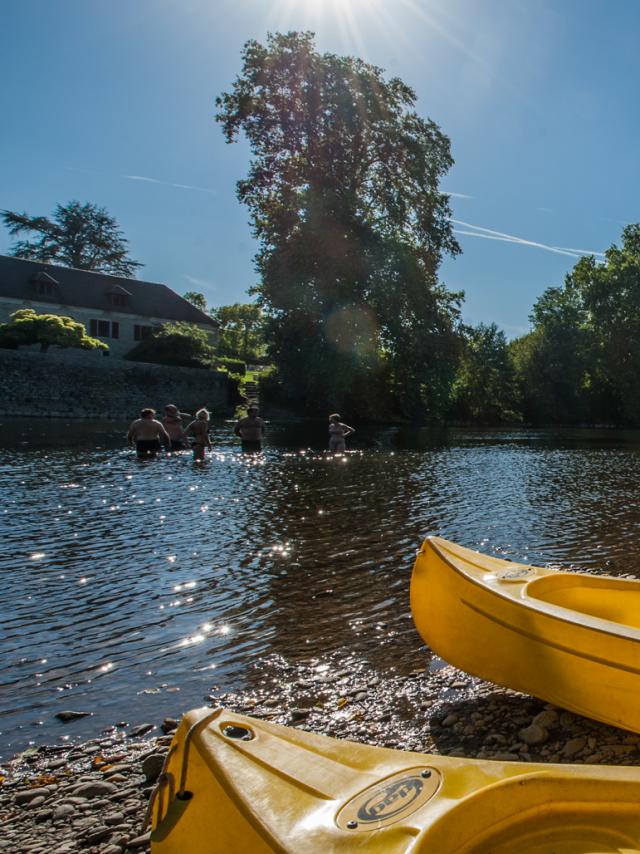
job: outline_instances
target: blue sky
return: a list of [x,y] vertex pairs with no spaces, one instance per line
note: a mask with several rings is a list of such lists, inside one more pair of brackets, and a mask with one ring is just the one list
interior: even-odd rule
[[[434,120],[450,138],[456,164],[441,186],[452,195],[453,214],[463,255],[445,262],[440,273],[449,288],[465,290],[464,319],[471,323],[495,321],[511,338],[527,330],[531,306],[545,287],[560,284],[581,251],[601,252],[618,239],[625,223],[638,221],[640,101],[637,96],[640,4],[630,0],[340,0],[26,0],[4,0],[0,33],[1,112],[0,155],[0,207],[47,215],[57,203],[75,199],[101,204],[117,219],[130,242],[132,256],[146,265],[139,276],[167,283],[177,291],[202,290],[213,306],[246,299],[246,289],[256,282],[252,258],[255,252],[246,211],[235,198],[235,182],[246,173],[250,153],[245,144],[227,145],[214,118],[214,96],[229,88],[240,69],[240,52],[247,38],[264,39],[268,30],[312,29],[319,50],[358,55],[411,85],[418,95],[417,112]],[[10,237],[0,226],[0,253],[9,249]]]

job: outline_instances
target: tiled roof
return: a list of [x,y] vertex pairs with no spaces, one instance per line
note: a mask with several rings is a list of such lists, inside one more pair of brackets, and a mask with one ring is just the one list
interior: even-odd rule
[[[114,309],[108,294],[119,294],[126,298],[124,305],[118,303],[117,312],[153,317],[164,320],[203,324],[218,327],[216,321],[163,284],[86,271],[0,255],[0,297],[46,302],[57,308],[73,306],[101,310]],[[48,283],[47,293],[39,292],[38,283]]]

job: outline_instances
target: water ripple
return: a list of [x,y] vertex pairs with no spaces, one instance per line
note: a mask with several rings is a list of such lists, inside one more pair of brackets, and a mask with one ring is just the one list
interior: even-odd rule
[[69,427],[60,439],[53,428],[23,438],[25,427],[3,427],[0,469],[3,588],[0,594],[0,745],[6,754],[30,742],[53,740],[64,731],[53,716],[65,707],[94,712],[93,718],[74,723],[73,735],[84,735],[123,718],[138,723],[200,704],[214,683],[229,689],[242,686],[249,663],[271,652],[292,660],[337,651],[362,653],[376,668],[410,669],[423,662],[426,654],[408,616],[408,584],[415,550],[426,535],[434,532],[483,551],[535,563],[640,575],[640,497],[640,441],[638,435],[576,431],[557,434],[527,431],[426,433],[391,430],[357,434],[362,447],[336,459],[310,448],[307,428],[272,428],[269,447],[263,459],[243,457],[234,445],[227,424],[215,427],[213,460],[196,467],[187,454],[141,463],[122,449],[122,428]]

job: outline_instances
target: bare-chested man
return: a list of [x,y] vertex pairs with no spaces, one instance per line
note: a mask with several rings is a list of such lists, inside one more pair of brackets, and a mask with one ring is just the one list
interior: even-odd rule
[[135,444],[138,457],[143,458],[155,457],[161,449],[162,442],[169,451],[171,444],[170,437],[161,423],[154,418],[156,410],[145,408],[140,411],[140,418],[134,421],[130,426],[127,437],[130,444]]
[[240,437],[242,441],[242,450],[245,452],[260,452],[262,448],[262,442],[265,430],[265,422],[258,415],[258,406],[254,404],[250,404],[247,408],[247,415],[237,421],[233,432]]

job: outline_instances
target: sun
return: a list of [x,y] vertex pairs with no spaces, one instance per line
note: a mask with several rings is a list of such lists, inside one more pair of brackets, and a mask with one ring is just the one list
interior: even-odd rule
[[292,29],[309,29],[314,31],[333,30],[340,34],[342,38],[356,45],[360,45],[363,25],[371,20],[372,16],[379,17],[383,12],[383,5],[388,0],[277,0],[272,4],[269,16],[269,27],[279,31],[284,31]]

